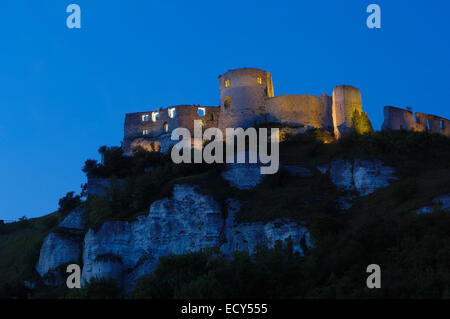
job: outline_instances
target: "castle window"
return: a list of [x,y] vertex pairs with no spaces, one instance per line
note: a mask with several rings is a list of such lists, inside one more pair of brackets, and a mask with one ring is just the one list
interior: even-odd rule
[[169,126],[167,122],[165,122],[163,128],[164,133],[167,133],[169,130]]
[[152,121],[155,122],[156,122],[159,117],[159,112],[152,112]]
[[440,123],[440,127],[443,131],[445,128],[445,124],[443,120],[441,120]]
[[147,113],[146,115],[142,115],[142,121],[145,122],[149,120],[149,116]]
[[201,117],[205,116],[206,112],[206,109],[204,108],[198,108],[197,113],[199,114],[197,115]]
[[257,83],[261,85],[262,83],[262,78],[260,77],[257,78]]
[[228,96],[227,96],[224,101],[224,107],[226,108],[230,107],[231,103],[231,98]]
[[174,108],[169,108],[168,111],[169,118],[174,118],[176,115],[176,109]]
[[431,122],[428,118],[427,121],[427,126],[428,130],[431,130],[432,128]]
[[214,121],[214,114],[212,113],[210,113],[210,121]]
[[225,88],[228,88],[230,86],[230,82],[231,81],[227,80],[225,82]]
[[149,132],[146,128],[144,131],[143,129],[142,135],[144,135],[144,136],[149,134]]

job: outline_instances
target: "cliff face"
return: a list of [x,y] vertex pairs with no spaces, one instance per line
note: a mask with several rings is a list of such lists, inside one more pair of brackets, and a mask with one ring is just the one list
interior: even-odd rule
[[[304,226],[286,219],[280,219],[265,223],[237,223],[234,216],[240,207],[240,201],[230,199],[226,201],[225,207],[221,207],[211,196],[200,193],[194,185],[174,185],[172,197],[156,201],[151,206],[147,215],[140,216],[134,221],[117,221],[105,222],[98,230],[90,229],[81,236],[67,236],[67,232],[79,232],[83,230],[82,210],[74,211],[59,225],[59,229],[64,231],[53,232],[46,238],[42,247],[37,269],[42,277],[59,266],[71,262],[79,263],[82,268],[82,279],[84,283],[92,278],[111,277],[116,279],[125,290],[131,290],[136,279],[142,275],[152,273],[156,267],[160,257],[169,255],[196,252],[204,248],[217,247],[227,256],[231,257],[235,251],[247,251],[252,254],[258,246],[273,247],[277,241],[292,240],[294,250],[303,255],[303,249],[311,246],[308,229]],[[355,160],[335,160],[329,164],[316,168],[323,173],[328,173],[333,183],[341,189],[352,190],[362,196],[368,195],[380,187],[388,186],[391,179],[395,179],[393,169],[376,160],[371,161]],[[242,188],[253,188],[259,181],[255,181],[255,174],[229,174],[225,176]],[[312,172],[300,167],[286,167],[288,171],[300,178],[305,175],[310,176]],[[352,198],[342,198],[343,206],[351,204]],[[248,169],[252,173],[255,168],[238,166],[242,170]],[[63,283],[61,277],[59,284]]]
[[[252,252],[259,246],[273,247],[278,240],[284,241],[289,238],[294,242],[294,249],[301,254],[303,253],[300,243],[302,239],[309,246],[309,233],[305,227],[286,220],[277,220],[266,224],[260,223],[235,223],[234,214],[239,206],[238,202],[230,199],[227,203],[227,214],[223,213],[218,203],[211,197],[198,193],[192,185],[175,185],[173,192],[173,197],[154,202],[148,215],[139,217],[133,222],[105,222],[98,231],[88,230],[83,240],[82,275],[83,282],[95,277],[113,277],[128,291],[133,286],[135,279],[142,275],[151,273],[156,267],[159,257],[168,255],[195,252],[207,247],[219,247],[225,255],[231,256],[234,251],[245,250]],[[40,260],[37,267],[41,276],[65,262],[79,260],[75,242],[63,240],[53,233],[47,237],[41,250]]]

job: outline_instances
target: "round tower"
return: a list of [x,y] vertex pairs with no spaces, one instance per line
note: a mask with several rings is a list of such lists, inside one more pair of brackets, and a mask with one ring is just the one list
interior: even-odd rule
[[240,127],[245,128],[251,127],[257,124],[265,121],[266,107],[266,97],[273,97],[273,86],[271,76],[269,72],[260,69],[252,68],[242,68],[240,69],[230,70],[219,77],[220,97],[220,107],[219,128],[223,130],[226,128],[236,128]]

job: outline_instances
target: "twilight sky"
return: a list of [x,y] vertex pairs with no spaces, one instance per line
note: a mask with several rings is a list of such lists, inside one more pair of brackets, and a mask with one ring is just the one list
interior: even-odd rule
[[[450,2],[443,0],[392,0],[240,1],[104,0],[0,0],[0,6],[0,185],[0,219],[15,219],[21,216],[34,217],[41,216],[56,210],[59,198],[69,191],[80,192],[80,185],[86,181],[81,169],[86,158],[98,158],[97,149],[103,145],[121,145],[124,113],[149,110],[176,104],[219,105],[219,93],[217,76],[232,68],[257,67],[271,71],[276,94],[331,94],[335,85],[348,84],[361,88],[363,107],[377,130],[382,125],[384,105],[411,106],[414,110],[450,118],[449,86],[450,62]],[[366,27],[366,7],[373,2],[382,7],[382,29],[371,30]],[[82,10],[82,28],[74,31],[66,27],[66,7],[71,3],[79,4]]]

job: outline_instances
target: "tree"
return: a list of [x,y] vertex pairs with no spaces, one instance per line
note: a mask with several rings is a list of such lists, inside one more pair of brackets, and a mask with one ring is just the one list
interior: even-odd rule
[[356,109],[353,114],[353,119],[352,117],[353,125],[354,129],[357,134],[364,134],[373,132],[373,128],[371,124],[370,120],[367,114],[363,111],[359,112]]
[[73,192],[68,192],[64,197],[59,200],[59,207],[58,211],[62,214],[64,215],[69,213],[79,206],[81,203],[80,196],[78,195],[74,196],[74,192],[72,191]]

